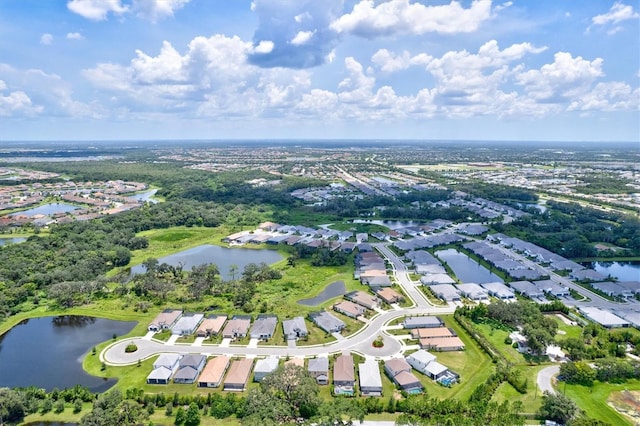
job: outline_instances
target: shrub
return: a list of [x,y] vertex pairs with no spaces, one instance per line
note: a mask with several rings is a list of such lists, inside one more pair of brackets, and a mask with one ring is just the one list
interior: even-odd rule
[[131,353],[137,351],[138,347],[133,343],[131,343],[126,346],[125,351],[127,353]]

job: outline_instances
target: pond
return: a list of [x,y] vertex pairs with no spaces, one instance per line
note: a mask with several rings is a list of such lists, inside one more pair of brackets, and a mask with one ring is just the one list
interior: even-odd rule
[[[259,263],[264,262],[268,264],[272,264],[284,259],[276,250],[236,248],[229,248],[207,244],[205,244],[158,259],[159,263],[165,263],[175,266],[182,264],[184,271],[190,271],[193,266],[197,266],[203,264],[215,264],[219,269],[221,276],[224,280],[231,280],[234,278],[231,273],[231,265],[236,265],[238,268],[235,278],[239,278],[246,265],[250,263]],[[145,269],[143,265],[137,265],[131,268],[131,274],[144,273]]]
[[30,217],[37,215],[45,215],[49,216],[58,213],[64,213],[79,209],[77,207],[69,204],[63,203],[49,203],[40,206],[23,211],[18,212],[10,214],[9,216],[15,216],[22,215]]
[[0,384],[7,387],[20,387],[35,386],[50,391],[54,388],[62,389],[80,385],[85,386],[93,392],[104,392],[116,383],[115,379],[104,379],[87,374],[82,367],[82,359],[97,344],[111,339],[114,334],[120,336],[132,331],[137,322],[124,322],[84,316],[68,316],[34,318],[22,321],[0,337]]
[[419,226],[424,225],[424,223],[412,221],[404,221],[370,220],[365,220],[357,219],[352,221],[354,222],[352,223],[373,224],[384,226],[392,230],[400,229],[412,226]]
[[332,283],[327,286],[316,296],[312,298],[298,300],[297,303],[307,306],[316,306],[326,301],[331,299],[342,295],[346,293],[346,287],[344,281],[337,281]]
[[454,249],[448,249],[435,252],[435,255],[448,265],[459,279],[464,283],[475,283],[479,284],[493,282],[504,282],[501,278],[473,260],[466,255]]
[[0,246],[11,244],[18,243],[26,241],[26,238],[20,237],[0,237]]
[[157,193],[157,189],[154,189],[147,191],[130,196],[127,197],[128,199],[136,201],[147,202],[154,203],[154,204],[158,202],[158,200],[151,198]]
[[640,262],[635,261],[633,262],[628,261],[624,262],[620,261],[610,262],[590,262],[583,265],[593,269],[606,276],[610,275],[618,279],[618,281],[640,281]]

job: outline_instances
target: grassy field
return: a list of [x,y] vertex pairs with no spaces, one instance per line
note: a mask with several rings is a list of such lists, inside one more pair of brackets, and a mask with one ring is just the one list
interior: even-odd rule
[[606,402],[613,393],[628,390],[640,390],[640,381],[634,380],[623,384],[612,384],[596,382],[592,388],[576,385],[561,385],[558,391],[565,392],[567,396],[577,403],[580,408],[586,412],[588,416],[597,419],[616,425],[634,424],[629,418],[619,413]]
[[522,394],[518,392],[507,382],[503,382],[498,388],[493,396],[493,400],[498,402],[509,401],[521,401],[523,404],[523,413],[534,414],[536,413],[540,406],[542,393],[537,388],[536,380],[538,372],[548,365],[541,365],[537,366],[519,366],[514,368],[520,370],[523,378],[526,378],[527,382],[527,394]]
[[504,329],[498,328],[493,328],[490,324],[482,323],[474,323],[477,329],[504,355],[507,360],[513,364],[523,364],[525,361],[524,357],[515,349],[509,345],[504,343],[505,339],[509,336],[510,332]]

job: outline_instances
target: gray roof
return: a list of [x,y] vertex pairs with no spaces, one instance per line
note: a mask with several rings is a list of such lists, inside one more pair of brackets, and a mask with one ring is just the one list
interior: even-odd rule
[[467,283],[465,284],[456,284],[456,287],[460,290],[462,294],[471,299],[484,299],[488,298],[488,291],[479,285],[475,283]]
[[308,360],[308,372],[317,372],[328,373],[329,367],[329,362],[328,358],[324,357],[320,357],[316,358]]
[[403,323],[407,328],[427,327],[432,326],[432,327],[441,326],[443,323],[439,317],[435,316],[420,316],[416,317],[406,317]]
[[292,319],[286,320],[283,321],[283,329],[285,337],[290,336],[296,336],[300,334],[304,335],[309,333],[308,332],[305,321],[303,317],[299,316]]
[[185,314],[180,318],[172,328],[173,333],[177,333],[186,332],[191,333],[195,331],[199,323],[203,320],[204,316],[203,314]]
[[255,321],[252,327],[250,332],[251,338],[258,338],[262,335],[273,335],[277,324],[277,317],[273,316],[258,316]]
[[480,285],[488,290],[490,294],[500,298],[512,298],[515,296],[513,292],[507,286],[502,283],[496,282],[491,283],[485,283]]
[[508,284],[518,292],[532,298],[543,297],[544,293],[541,289],[532,283],[528,281],[516,281]]
[[169,368],[173,368],[177,363],[181,359],[182,355],[173,353],[163,353],[158,356],[157,360],[153,364],[153,369],[158,368],[162,366]]
[[459,299],[459,292],[453,285],[449,284],[438,284],[429,287],[435,295],[447,301]]
[[368,359],[363,363],[358,364],[359,372],[360,387],[373,388],[377,387],[382,388],[382,381],[380,373],[379,366],[378,362],[373,359]]
[[271,356],[264,359],[261,359],[256,362],[254,369],[254,373],[270,373],[274,371],[278,368],[279,362],[278,357],[274,356]]
[[332,332],[336,330],[344,328],[346,325],[343,321],[329,313],[325,311],[321,311],[319,312],[314,312],[309,314],[312,319],[319,327],[328,332]]
[[606,327],[610,327],[623,326],[629,325],[629,322],[615,315],[608,311],[593,307],[580,307],[579,311],[589,319],[602,325]]
[[174,377],[174,381],[179,380],[194,380],[197,378],[198,374],[198,370],[190,366],[186,366],[186,367],[181,368],[175,373]]
[[181,369],[187,366],[194,367],[192,368],[197,368],[202,365],[203,365],[206,360],[206,356],[199,354],[186,354],[180,361],[179,365]]
[[170,369],[163,366],[160,366],[160,367],[153,369],[149,375],[147,376],[147,380],[164,380],[168,381],[173,373],[174,372]]

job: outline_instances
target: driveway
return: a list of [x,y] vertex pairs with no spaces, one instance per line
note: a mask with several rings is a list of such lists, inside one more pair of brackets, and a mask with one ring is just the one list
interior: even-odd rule
[[543,392],[548,392],[551,394],[557,393],[553,387],[553,377],[557,375],[560,370],[560,366],[554,365],[540,370],[537,376],[537,385],[539,389]]

